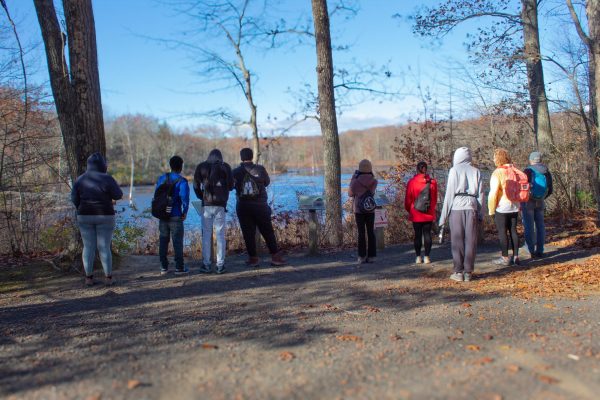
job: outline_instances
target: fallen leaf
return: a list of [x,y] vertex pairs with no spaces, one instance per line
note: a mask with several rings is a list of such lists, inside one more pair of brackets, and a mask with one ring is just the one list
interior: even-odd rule
[[554,309],[558,308],[553,304],[549,303],[546,304],[545,303],[543,307],[550,309]]
[[465,303],[467,302],[461,304],[461,306],[465,308],[468,308],[472,306],[470,303]]
[[287,351],[283,351],[285,352],[281,352],[279,355],[280,360],[285,361],[290,361],[294,359],[296,357],[294,353]]
[[380,312],[380,309],[377,308],[372,306],[364,306],[364,308],[368,310],[370,312]]
[[576,355],[572,354],[568,354],[568,358],[573,359],[571,360],[579,361],[580,359],[580,357]]
[[489,357],[483,357],[483,358],[473,361],[472,364],[477,365],[482,365],[491,363],[495,360],[493,358]]
[[362,341],[362,338],[358,336],[347,334],[343,334],[345,335],[337,335],[336,338],[341,341],[352,341],[357,342]]
[[508,372],[515,373],[519,372],[522,369],[517,365],[511,364],[506,367],[506,369]]
[[466,348],[467,350],[474,351],[480,351],[481,349],[481,347],[480,346],[471,344],[472,345],[467,345]]
[[492,340],[494,339],[493,335],[488,335],[490,334],[486,335],[483,337],[487,340]]
[[404,339],[399,335],[395,334],[397,335],[391,335],[390,338],[391,340],[396,341]]
[[100,395],[92,395],[88,397],[87,396],[86,400],[101,400],[102,396]]
[[141,384],[142,383],[138,380],[129,380],[127,384],[127,388],[131,390],[136,388],[140,386]]
[[537,378],[541,381],[548,384],[554,384],[559,383],[559,380],[550,376],[546,375],[538,375]]
[[201,346],[204,349],[218,349],[218,346],[216,345],[211,344],[207,343],[202,343]]

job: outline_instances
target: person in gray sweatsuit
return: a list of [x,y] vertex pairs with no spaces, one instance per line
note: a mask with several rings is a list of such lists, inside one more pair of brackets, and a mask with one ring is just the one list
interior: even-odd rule
[[448,220],[451,233],[451,245],[454,267],[450,279],[457,281],[470,281],[473,273],[477,244],[477,223],[483,219],[482,210],[484,196],[482,180],[480,170],[471,165],[472,157],[470,149],[462,146],[455,151],[453,159],[453,165],[448,174],[446,191],[442,210],[438,226],[443,227]]

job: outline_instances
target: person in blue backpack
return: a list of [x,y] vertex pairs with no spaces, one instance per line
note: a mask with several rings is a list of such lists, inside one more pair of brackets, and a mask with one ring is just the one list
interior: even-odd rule
[[184,266],[183,249],[184,227],[184,222],[188,213],[190,192],[188,182],[181,174],[183,167],[183,159],[178,156],[173,156],[169,161],[171,172],[160,176],[156,185],[156,190],[165,183],[170,183],[174,185],[172,188],[172,203],[168,209],[168,218],[159,219],[159,257],[161,265],[161,275],[167,275],[169,263],[167,256],[169,242],[172,237],[175,258],[175,275],[184,274],[189,272],[188,268]]
[[524,233],[527,247],[532,258],[537,258],[542,257],[544,252],[545,232],[544,219],[545,199],[552,194],[553,190],[552,180],[552,176],[547,166],[542,163],[542,157],[540,152],[535,151],[530,154],[529,159],[529,166],[524,169],[524,173],[527,175],[531,188],[529,201],[525,203],[521,203],[521,210],[524,229]]

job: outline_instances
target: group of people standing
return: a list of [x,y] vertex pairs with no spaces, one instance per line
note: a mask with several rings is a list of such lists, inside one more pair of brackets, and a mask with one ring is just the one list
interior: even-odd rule
[[[270,183],[269,175],[263,166],[253,163],[253,151],[247,147],[240,151],[241,164],[234,169],[223,161],[221,150],[213,149],[207,159],[196,166],[193,182],[194,193],[201,202],[202,240],[203,258],[200,272],[212,273],[212,237],[214,229],[216,240],[216,273],[225,273],[227,203],[232,190],[236,191],[236,211],[248,255],[246,266],[258,267],[260,263],[256,246],[256,230],[262,235],[271,255],[271,265],[280,266],[286,263],[279,250],[271,220],[271,209],[268,204],[266,188]],[[529,157],[529,166],[522,172],[513,166],[509,153],[504,149],[495,149],[494,155],[495,170],[491,176],[487,206],[498,230],[501,254],[496,263],[502,265],[519,264],[519,239],[516,229],[519,210],[524,226],[526,243],[531,257],[543,257],[545,235],[544,220],[544,201],[552,192],[552,177],[539,152],[532,152]],[[438,224],[443,234],[444,225],[449,224],[453,262],[453,272],[449,278],[456,281],[471,281],[473,272],[477,245],[478,225],[483,221],[484,187],[480,170],[472,165],[472,155],[469,148],[461,147],[454,152],[452,168],[448,172],[446,190]],[[93,263],[98,249],[107,284],[112,284],[112,259],[110,246],[115,225],[114,203],[124,195],[116,181],[108,174],[106,161],[100,153],[94,153],[88,159],[88,170],[77,179],[72,188],[71,198],[77,209],[77,219],[84,246],[82,257],[86,276],[86,285],[93,285]],[[152,213],[159,218],[159,245],[160,275],[169,274],[168,247],[171,240],[174,250],[175,274],[189,274],[183,258],[184,224],[190,207],[190,193],[188,181],[182,174],[184,162],[180,156],[173,156],[169,162],[171,171],[158,178],[152,205]],[[432,232],[437,213],[438,183],[428,173],[428,164],[422,161],[417,164],[416,173],[407,183],[404,205],[414,230],[415,263],[431,264]],[[374,195],[378,185],[370,160],[362,160],[352,177],[347,194],[353,199],[353,207],[358,233],[358,264],[371,263],[376,261],[375,206]],[[513,253],[509,258],[509,247]]]

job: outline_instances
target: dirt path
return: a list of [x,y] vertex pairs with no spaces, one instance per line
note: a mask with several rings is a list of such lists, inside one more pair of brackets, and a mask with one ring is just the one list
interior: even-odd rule
[[[434,248],[432,266],[415,266],[409,246],[397,246],[385,250],[377,263],[356,269],[352,252],[344,252],[309,258],[299,254],[290,256],[290,267],[246,270],[241,257],[228,258],[228,273],[221,276],[196,274],[198,264],[190,263],[194,273],[186,277],[158,277],[156,257],[134,256],[126,258],[114,275],[120,280],[116,286],[84,289],[78,277],[36,273],[35,278],[13,277],[26,283],[5,285],[0,293],[0,396],[22,399],[163,399],[190,398],[233,399],[338,399],[459,398],[496,399],[594,399],[600,391],[600,296],[591,295],[577,299],[521,299],[502,292],[482,294],[473,288],[512,272],[489,264],[496,255],[495,246],[485,246],[478,255],[477,271],[485,278],[467,285],[447,282],[450,261],[449,247]],[[552,261],[580,260],[587,254],[551,249],[548,260],[524,266],[531,269]]]

